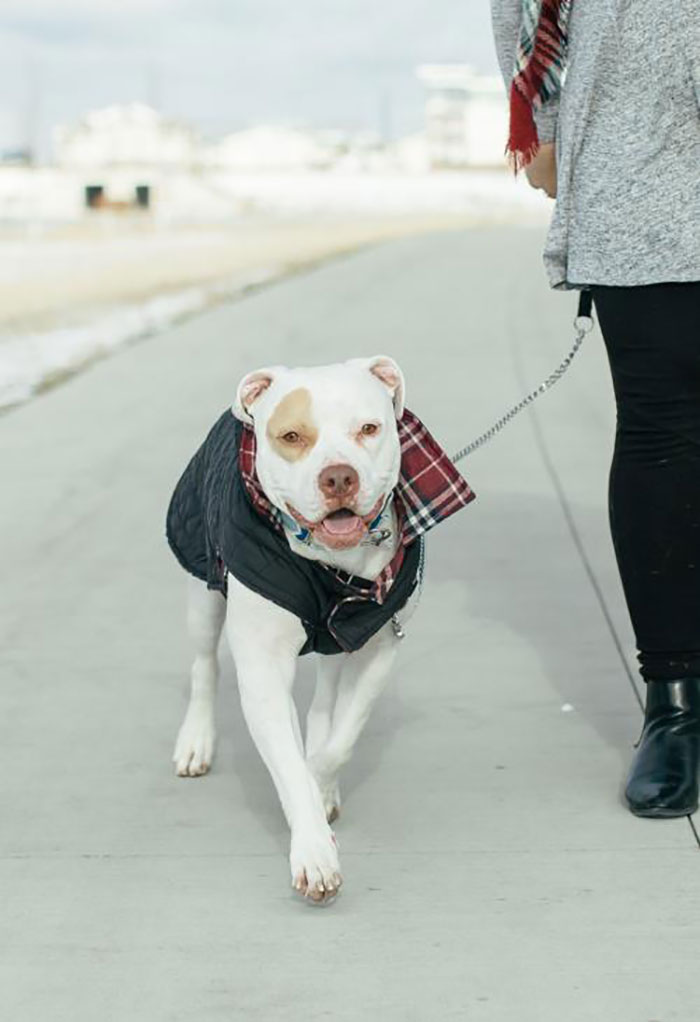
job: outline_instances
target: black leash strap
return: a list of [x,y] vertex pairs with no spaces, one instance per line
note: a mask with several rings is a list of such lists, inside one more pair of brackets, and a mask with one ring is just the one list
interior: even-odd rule
[[593,294],[591,289],[583,289],[580,293],[577,316],[588,319],[592,319]]

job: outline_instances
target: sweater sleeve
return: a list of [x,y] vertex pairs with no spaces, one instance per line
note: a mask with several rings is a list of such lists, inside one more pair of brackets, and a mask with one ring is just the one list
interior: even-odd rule
[[[522,12],[522,0],[491,0],[491,11],[494,39],[498,61],[507,91],[509,91],[515,67],[517,47],[520,31]],[[549,100],[539,108],[535,108],[534,115],[540,143],[545,144],[554,141],[559,108],[559,96]]]

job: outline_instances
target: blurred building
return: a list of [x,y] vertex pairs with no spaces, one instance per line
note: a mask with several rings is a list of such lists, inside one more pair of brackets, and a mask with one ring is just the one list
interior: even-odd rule
[[168,119],[151,107],[140,103],[120,104],[89,112],[75,125],[57,127],[54,132],[54,155],[58,166],[74,169],[79,167],[152,166],[163,168],[174,167],[181,169],[196,163],[199,152],[198,136],[189,125]]
[[429,163],[434,169],[453,168],[478,168],[501,167],[505,163],[504,152],[507,135],[507,103],[501,78],[477,75],[467,64],[436,64],[419,66],[417,73],[427,90],[425,109],[425,130]]
[[189,126],[166,118],[149,106],[138,102],[124,105],[116,105],[87,113],[76,125],[57,127],[54,132],[54,150],[57,167],[81,179],[84,205],[92,209],[150,209],[160,177],[167,171],[187,172],[193,170],[201,157],[198,136]]
[[54,166],[32,164],[27,153],[0,154],[0,223],[52,223],[91,220],[102,229],[118,222],[146,227],[155,224],[227,222],[248,215],[359,210],[401,211],[418,208],[463,208],[470,188],[489,192],[490,184],[477,181],[485,175],[441,173],[456,168],[503,168],[507,113],[500,79],[479,77],[466,65],[424,65],[417,72],[427,91],[424,130],[388,143],[376,133],[341,130],[320,131],[284,126],[261,125],[204,142],[192,126],[165,117],[149,105],[138,103],[111,106],[89,112],[74,124],[54,129]]
[[262,125],[230,134],[208,147],[204,155],[205,166],[236,173],[292,171],[327,168],[334,159],[333,145],[316,133],[280,126],[266,126]]
[[5,150],[0,151],[0,166],[18,166],[27,167],[32,165],[32,155],[29,149],[18,148]]

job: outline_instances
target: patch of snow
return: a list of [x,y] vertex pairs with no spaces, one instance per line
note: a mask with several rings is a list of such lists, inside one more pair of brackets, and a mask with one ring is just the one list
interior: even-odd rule
[[199,311],[216,301],[230,298],[276,277],[282,271],[277,267],[270,268],[211,285],[192,287],[168,294],[162,294],[141,303],[124,304],[104,310],[85,322],[30,334],[21,334],[0,342],[0,408],[12,406],[25,401],[40,389],[123,346],[160,331],[174,323]]
[[[398,171],[379,173],[346,170],[297,174],[232,174],[211,172],[207,178],[209,185],[216,188],[220,196],[226,196],[245,211],[281,215],[315,215],[349,213],[392,215],[454,212],[468,214],[492,222],[544,222],[551,214],[551,201],[529,186],[521,174],[516,180],[507,172],[451,172],[411,173]],[[419,164],[420,152],[414,151],[411,157]]]
[[[0,223],[52,223],[85,219],[85,185],[101,184],[107,196],[122,198],[133,195],[138,184],[150,186],[152,198],[150,215],[157,224],[229,222],[249,213],[289,216],[355,214],[389,216],[452,212],[471,214],[493,222],[544,222],[551,214],[552,202],[530,187],[522,174],[516,179],[507,171],[427,171],[428,156],[423,139],[417,136],[396,149],[391,157],[370,149],[339,156],[334,167],[323,170],[246,170],[242,157],[237,170],[213,165],[198,175],[181,171],[166,173],[160,168],[113,166],[92,173],[54,168],[0,168]],[[91,211],[88,216],[104,218],[106,213]]]

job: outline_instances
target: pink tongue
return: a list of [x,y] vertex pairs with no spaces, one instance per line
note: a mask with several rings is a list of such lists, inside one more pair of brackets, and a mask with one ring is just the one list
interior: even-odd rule
[[357,516],[353,515],[346,515],[335,517],[328,517],[323,520],[323,528],[332,535],[349,535],[355,531],[359,520]]

